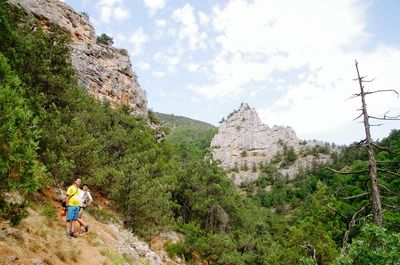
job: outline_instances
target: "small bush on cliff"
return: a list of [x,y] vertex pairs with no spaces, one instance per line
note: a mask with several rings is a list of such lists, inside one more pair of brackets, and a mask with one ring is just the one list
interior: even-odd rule
[[287,147],[285,144],[284,146],[284,157],[282,162],[280,166],[281,168],[285,168],[293,164],[296,160],[297,159],[297,155],[293,147],[294,146]]
[[114,43],[113,38],[104,33],[100,36],[97,36],[97,40],[96,38],[97,43],[102,44],[109,46],[112,46]]

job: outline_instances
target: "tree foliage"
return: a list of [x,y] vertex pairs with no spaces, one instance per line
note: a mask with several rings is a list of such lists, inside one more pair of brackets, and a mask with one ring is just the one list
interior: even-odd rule
[[113,38],[104,33],[103,34],[99,36],[98,35],[96,39],[97,43],[109,46],[111,46],[115,43],[114,42]]

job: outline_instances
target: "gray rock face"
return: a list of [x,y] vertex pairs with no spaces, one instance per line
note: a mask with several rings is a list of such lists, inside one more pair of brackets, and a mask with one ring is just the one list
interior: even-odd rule
[[[233,179],[236,185],[240,185],[244,181],[257,179],[261,173],[259,170],[262,165],[271,161],[278,153],[282,154],[285,148],[293,148],[297,154],[306,146],[299,141],[294,130],[290,127],[276,126],[270,128],[262,123],[255,110],[249,107],[248,104],[242,103],[238,111],[234,111],[220,126],[218,132],[211,141],[211,146],[215,159],[221,160],[221,165],[229,174]],[[309,169],[316,159],[305,156],[298,158],[293,164],[279,171],[283,174],[292,177],[301,169]],[[317,162],[322,163],[327,159],[320,156]],[[312,162],[308,162],[311,158]]]
[[162,265],[164,264],[160,257],[156,253],[152,251],[146,243],[140,240],[130,232],[117,226],[113,224],[109,225],[114,236],[117,240],[117,248],[119,252],[130,257],[132,264],[137,265],[141,264],[152,265]]
[[72,8],[60,1],[56,0],[9,0],[10,3],[20,6],[25,9],[28,14],[40,20],[41,24],[45,30],[50,24],[55,24],[64,29],[66,33],[70,35],[72,40],[71,49],[71,62],[74,67],[79,84],[83,86],[91,96],[98,100],[102,101],[106,100],[110,102],[112,107],[116,108],[122,105],[128,105],[132,110],[132,114],[136,116],[147,117],[147,100],[145,92],[140,86],[134,72],[127,52],[123,50],[96,43],[95,30],[86,15],[75,12]]
[[46,29],[49,25],[54,24],[58,25],[66,31],[71,36],[73,41],[90,41],[95,40],[95,32],[93,27],[85,15],[77,12],[67,5],[60,1],[56,0],[9,0],[9,2],[17,6],[19,5],[26,10],[28,14],[32,15],[40,21],[42,26]]
[[147,101],[145,91],[141,89],[136,76],[132,70],[132,66],[126,51],[103,45],[100,45],[93,42],[73,42],[71,46],[72,50],[71,55],[72,63],[75,68],[77,77],[80,84],[96,99],[102,101],[109,101],[112,107],[116,108],[122,105],[128,105],[133,111],[133,115],[138,116],[147,117]]

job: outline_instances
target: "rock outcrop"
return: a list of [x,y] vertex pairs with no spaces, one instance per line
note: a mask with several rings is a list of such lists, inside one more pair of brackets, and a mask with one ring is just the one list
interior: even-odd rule
[[132,110],[132,114],[136,116],[147,117],[147,100],[145,92],[140,86],[136,76],[132,69],[132,66],[126,50],[116,48],[96,43],[95,31],[87,16],[87,15],[77,12],[63,2],[56,0],[9,0],[9,2],[17,6],[21,6],[27,13],[40,21],[42,27],[46,29],[52,24],[60,26],[66,33],[70,35],[72,40],[71,49],[71,61],[74,67],[79,84],[83,86],[91,96],[98,100],[105,101],[109,101],[112,107],[116,108],[122,105],[128,105]]
[[236,185],[240,185],[244,181],[257,179],[260,175],[260,168],[267,163],[278,156],[281,156],[289,150],[293,150],[297,157],[296,161],[290,161],[293,163],[280,168],[280,172],[285,176],[292,177],[302,169],[307,169],[316,164],[327,163],[328,157],[321,155],[317,158],[308,155],[303,152],[306,155],[300,155],[301,151],[311,147],[309,144],[299,140],[296,135],[295,131],[290,127],[277,126],[269,127],[261,122],[256,111],[248,106],[248,104],[242,103],[239,110],[235,111],[228,116],[227,120],[223,122],[219,128],[218,132],[211,141],[211,146],[215,159],[221,160],[221,165],[230,175],[233,179]]

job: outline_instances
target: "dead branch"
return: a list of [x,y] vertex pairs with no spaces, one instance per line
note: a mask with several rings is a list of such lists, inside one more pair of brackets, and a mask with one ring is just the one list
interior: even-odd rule
[[400,173],[393,172],[388,170],[384,169],[377,168],[378,171],[383,172],[397,176],[399,176],[400,178]]
[[393,118],[399,118],[400,116],[400,115],[394,116],[390,116],[386,115],[391,111],[387,111],[384,115],[384,117]]
[[337,214],[345,220],[347,224],[349,218],[346,216],[342,214],[334,208],[329,204],[328,205],[327,204],[328,208]]
[[371,217],[372,215],[373,214],[369,214],[367,215],[366,215],[362,217],[360,217],[357,221],[361,222],[361,220],[364,220]]
[[302,245],[300,246],[306,250],[308,254],[312,259],[315,263],[315,264],[319,264],[317,263],[316,252],[316,251],[314,247],[309,243],[305,244],[307,245]]
[[351,221],[347,223],[347,228],[343,237],[342,244],[341,254],[343,257],[346,253],[346,249],[349,236],[352,228],[355,224],[357,219],[356,218],[357,215],[365,209],[368,205],[364,205],[357,211],[353,214],[350,220]]
[[355,145],[357,146],[361,146],[365,145],[366,139],[364,139],[362,140]]
[[345,189],[342,187],[338,189],[334,192],[335,197],[337,193],[338,194],[341,190]]
[[388,151],[388,152],[396,154],[400,154],[400,149],[398,152],[396,149],[396,151],[391,148],[381,146],[374,143],[372,143],[373,146],[379,149]]
[[360,115],[353,119],[353,121],[358,119],[365,113],[361,113]]
[[328,167],[325,168],[328,169],[328,170],[338,174],[356,174],[367,173],[369,172],[368,168],[367,170],[353,171],[338,171]]
[[400,209],[400,207],[397,205],[396,205],[382,204],[385,206],[389,208],[396,209]]
[[396,116],[395,118],[387,117],[383,116],[385,117],[378,117],[372,116],[368,116],[369,118],[377,120],[400,120],[400,115]]
[[362,194],[352,195],[354,196],[342,197],[336,197],[339,199],[349,200],[352,199],[365,196],[370,194],[368,193],[360,193]]
[[[364,95],[372,94],[376,93],[385,92],[393,92],[398,95],[396,96],[399,97],[399,93],[395,90],[394,89],[390,89],[388,90],[380,90],[368,92],[365,92]],[[364,80],[361,82],[366,82],[368,81],[364,81]]]
[[394,192],[390,190],[390,189],[385,186],[381,184],[378,184],[379,186],[384,188],[385,189],[390,193],[393,194],[400,195],[400,193]]
[[370,80],[364,80],[363,78],[362,82],[372,82],[377,78],[374,78]]

